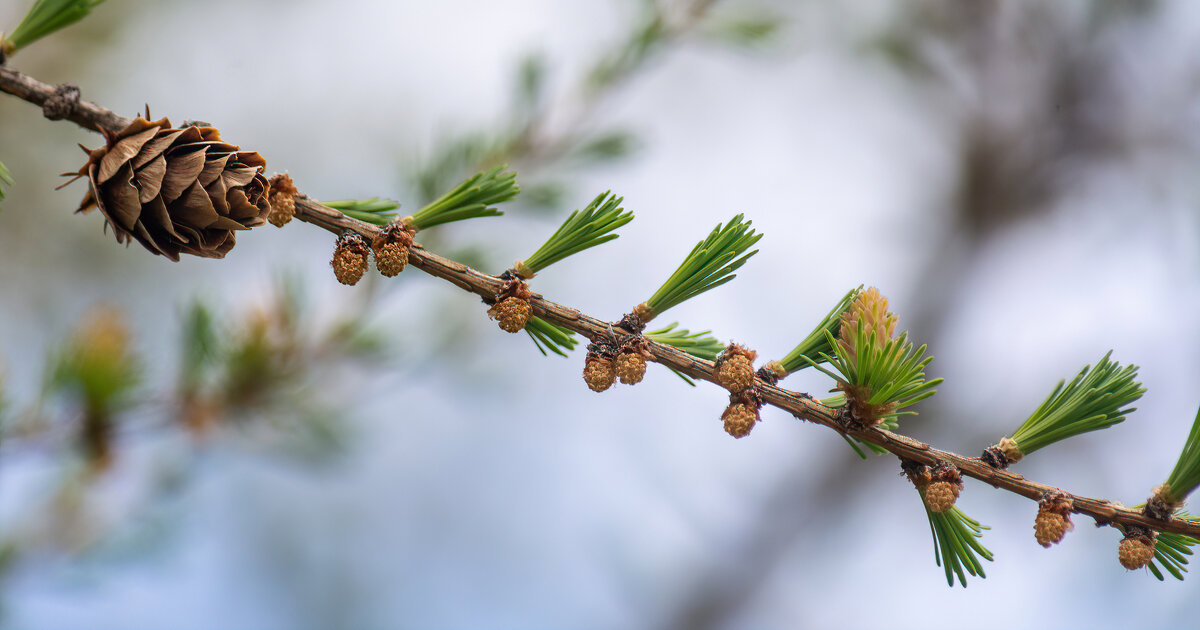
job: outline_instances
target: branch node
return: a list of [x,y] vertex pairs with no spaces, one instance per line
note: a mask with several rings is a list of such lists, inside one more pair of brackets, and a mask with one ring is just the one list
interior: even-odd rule
[[979,459],[985,464],[997,470],[1004,470],[1011,464],[1004,454],[1003,450],[996,445],[992,445],[983,451]]
[[645,320],[640,316],[638,310],[635,310],[622,316],[622,317],[616,324],[616,326],[630,333],[639,334],[643,332],[647,325]]
[[1145,515],[1153,519],[1160,521],[1168,521],[1177,509],[1182,507],[1181,503],[1169,500],[1166,496],[1168,491],[1166,483],[1155,488],[1151,496],[1142,510]]
[[1009,466],[1020,461],[1024,456],[1016,441],[1010,438],[1006,437],[1001,439],[998,443],[986,449],[981,455],[979,459],[993,468],[1000,470],[1004,470]]
[[765,383],[771,385],[775,385],[784,377],[788,375],[787,371],[779,361],[771,360],[756,371],[756,376]]
[[74,113],[75,108],[80,100],[80,90],[77,86],[63,83],[55,87],[53,94],[46,99],[42,106],[43,115],[48,119],[54,121],[66,119]]

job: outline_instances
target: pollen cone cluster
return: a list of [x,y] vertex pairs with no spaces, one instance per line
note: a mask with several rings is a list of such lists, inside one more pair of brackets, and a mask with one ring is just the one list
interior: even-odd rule
[[589,352],[586,358],[583,377],[590,390],[597,392],[602,392],[610,388],[616,380],[617,376],[616,367],[613,360],[594,352]]
[[[869,340],[873,335],[874,343],[882,346],[894,337],[898,320],[895,315],[887,311],[888,301],[874,286],[864,291],[859,293],[842,319],[837,343],[842,351],[852,363],[858,359],[858,332],[860,325]],[[855,417],[861,419],[870,426],[874,426],[895,409],[895,403],[872,404],[868,402],[872,394],[869,387],[840,382],[838,388],[845,392],[848,403]]]
[[963,483],[960,472],[952,466],[944,464],[940,464],[930,469],[930,480],[924,491],[924,500],[931,513],[944,513],[950,510],[955,504],[963,489]]
[[865,333],[874,333],[876,341],[881,344],[894,337],[898,321],[897,317],[888,311],[888,301],[875,286],[860,292],[842,318],[838,343],[852,357],[857,357],[856,338],[860,321]]
[[509,278],[497,293],[495,302],[487,311],[488,316],[498,322],[499,327],[507,332],[514,333],[520,332],[533,314],[533,310],[529,300],[532,295],[525,283],[518,278]]
[[750,434],[755,425],[760,419],[759,412],[755,405],[744,403],[735,403],[729,405],[723,413],[722,418],[725,430],[729,435],[739,439]]
[[1143,568],[1154,558],[1156,541],[1156,535],[1152,532],[1144,534],[1129,534],[1121,541],[1118,551],[1118,558],[1120,562],[1126,569],[1133,570]]
[[753,362],[758,353],[736,344],[730,344],[716,360],[716,377],[718,382],[732,393],[742,392],[754,385],[755,377]]
[[646,359],[640,354],[635,352],[623,352],[617,356],[615,367],[616,373],[622,383],[631,385],[639,383],[643,380],[647,367]]
[[267,220],[276,227],[282,227],[291,221],[295,213],[295,198],[299,191],[287,173],[274,175],[269,181],[270,186],[268,198],[271,210]]
[[90,187],[77,212],[98,208],[120,243],[136,241],[148,250],[177,261],[180,253],[220,259],[235,245],[235,232],[263,224],[271,210],[267,197],[269,185],[262,173],[266,162],[257,152],[240,151],[238,146],[223,142],[217,129],[207,126],[189,126],[174,128],[166,117],[154,122],[139,117],[117,134],[106,134],[106,145],[88,152],[88,162],[74,175],[87,178]]
[[1071,501],[1065,494],[1047,496],[1039,502],[1039,510],[1034,523],[1035,538],[1040,545],[1047,548],[1062,541],[1068,531],[1074,528],[1070,519]]
[[377,270],[386,277],[393,277],[399,274],[407,265],[415,231],[402,223],[396,222],[386,225],[372,243]]
[[517,297],[508,297],[492,306],[488,309],[488,316],[497,321],[500,328],[511,333],[517,333],[524,329],[525,325],[532,314],[532,308],[528,301]]
[[345,232],[338,238],[336,247],[331,262],[335,275],[340,283],[347,285],[353,285],[360,281],[368,267],[369,248],[364,237],[352,232]]
[[1062,541],[1068,531],[1072,528],[1072,524],[1066,516],[1051,511],[1039,510],[1034,526],[1036,541],[1042,546],[1047,548]]
[[621,343],[615,361],[615,368],[617,376],[623,384],[633,385],[639,383],[643,380],[647,367],[647,361],[653,357],[649,350],[646,338],[637,333],[626,337]]
[[938,513],[943,513],[949,510],[955,503],[958,497],[957,489],[950,483],[943,481],[937,481],[931,483],[926,489],[924,500],[931,512]]

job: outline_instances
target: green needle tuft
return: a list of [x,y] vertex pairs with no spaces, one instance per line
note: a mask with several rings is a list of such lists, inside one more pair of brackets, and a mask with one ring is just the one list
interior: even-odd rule
[[[504,214],[492,206],[515,198],[520,190],[516,183],[514,172],[502,172],[504,167],[498,167],[487,172],[475,175],[462,182],[452,190],[413,215],[403,219],[404,223],[416,230],[426,229],[437,225],[479,217],[498,216]],[[333,208],[352,218],[381,226],[394,222],[398,216],[399,202],[376,197],[363,200],[342,200],[322,202],[326,206]]]
[[842,321],[843,314],[847,312],[862,288],[851,289],[821,321],[808,336],[779,362],[789,375],[814,363],[824,363],[823,355],[834,355],[834,350],[828,339],[838,337]]
[[732,273],[758,251],[745,252],[763,236],[750,229],[752,221],[743,221],[743,215],[739,214],[724,225],[719,224],[706,238],[697,244],[673,274],[646,303],[652,315],[659,315],[674,306],[732,280],[737,276]]
[[1176,464],[1162,490],[1163,498],[1170,503],[1182,503],[1187,496],[1200,484],[1200,411],[1198,411],[1180,456]]
[[[1155,556],[1147,566],[1149,572],[1160,581],[1164,580],[1162,569],[1181,582],[1184,578],[1183,574],[1187,572],[1188,557],[1193,554],[1192,548],[1198,543],[1197,539],[1186,535],[1174,533],[1160,533],[1157,538],[1155,548]],[[1175,516],[1195,523],[1200,522],[1200,519],[1185,512],[1178,512]]]
[[691,334],[688,329],[679,329],[677,321],[672,323],[660,329],[643,333],[646,337],[653,341],[674,347],[703,360],[714,361],[718,354],[726,347],[720,341],[710,335],[711,329]]
[[854,412],[860,419],[889,430],[898,427],[896,421],[900,415],[915,415],[915,412],[902,410],[935,394],[936,388],[944,379],[925,380],[924,370],[934,357],[924,355],[926,349],[924,345],[914,349],[913,344],[907,341],[907,331],[896,338],[881,342],[859,322],[855,334],[857,353],[850,351],[826,332],[827,343],[836,350],[834,355],[822,354],[821,358],[830,364],[827,368],[806,357],[809,364],[839,382],[839,387],[856,395]]
[[620,207],[623,198],[617,197],[608,191],[599,195],[581,211],[576,209],[549,239],[532,255],[517,266],[517,271],[525,277],[529,278],[552,264],[574,254],[617,238],[619,236],[612,232],[633,220],[633,214]]
[[524,329],[543,355],[548,357],[547,350],[566,358],[569,352],[575,348],[579,341],[574,338],[574,332],[546,321],[533,315],[526,323]]
[[472,176],[444,195],[410,217],[405,219],[406,223],[416,229],[421,230],[446,223],[480,217],[499,216],[504,214],[492,206],[511,200],[517,196],[520,190],[515,181],[515,172],[504,172],[504,167],[497,167],[489,171]]
[[11,174],[2,162],[0,165],[0,201],[5,198],[6,191],[5,188],[13,184],[13,180]]
[[1082,433],[1103,429],[1123,421],[1126,415],[1136,409],[1126,407],[1141,397],[1145,390],[1136,380],[1138,367],[1134,364],[1123,367],[1110,360],[1111,350],[1102,357],[1095,367],[1085,366],[1071,382],[1060,381],[1044,402],[1021,426],[1012,436],[1022,454],[1027,455],[1050,444]]
[[372,224],[383,226],[393,222],[397,215],[396,210],[400,207],[399,203],[389,199],[375,198],[360,200],[341,200],[320,202],[325,206],[336,209],[349,217]]
[[87,16],[94,7],[104,2],[104,0],[36,0],[12,34],[6,37],[0,37],[0,63],[7,56],[52,33],[76,22]]
[[[926,508],[934,540],[935,562],[944,569],[948,585],[954,586],[956,576],[961,586],[966,587],[966,573],[982,578],[986,577],[980,558],[992,562],[993,554],[979,542],[983,530],[990,528],[969,517],[956,506],[943,513],[933,513]],[[922,502],[924,505],[924,496],[922,491]]]

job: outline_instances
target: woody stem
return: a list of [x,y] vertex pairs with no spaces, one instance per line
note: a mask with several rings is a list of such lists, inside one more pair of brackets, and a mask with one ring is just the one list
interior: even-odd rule
[[[799,419],[814,422],[883,448],[901,458],[929,465],[945,462],[958,468],[961,473],[993,486],[1036,501],[1047,492],[1061,492],[1073,502],[1075,512],[1093,517],[1099,524],[1141,527],[1156,531],[1178,533],[1200,538],[1200,524],[1173,517],[1161,521],[1150,518],[1140,511],[1120,506],[1110,501],[1070,494],[1052,486],[1031,481],[1018,474],[993,468],[980,460],[937,449],[911,438],[874,427],[847,429],[840,421],[841,410],[820,404],[806,394],[792,391],[758,380],[756,388],[763,402],[784,410]],[[414,242],[409,255],[409,264],[486,299],[493,298],[503,282],[500,278],[477,271],[464,264],[442,257]],[[604,339],[616,345],[618,339],[611,324],[534,294],[529,301],[536,316],[580,334],[594,341]],[[379,227],[354,219],[301,195],[296,199],[295,218],[339,235],[349,230],[371,240],[381,231]],[[647,349],[655,360],[693,378],[717,383],[714,364],[667,345],[647,340]],[[79,99],[64,118],[86,129],[115,133],[128,125],[131,121],[93,103]],[[42,107],[57,92],[54,87],[5,67],[0,67],[0,90]]]

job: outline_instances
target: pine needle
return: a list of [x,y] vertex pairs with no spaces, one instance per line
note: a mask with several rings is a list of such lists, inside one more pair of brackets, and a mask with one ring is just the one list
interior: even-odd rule
[[10,186],[14,183],[11,174],[2,162],[0,165],[0,200],[5,199],[6,187]]
[[72,24],[86,17],[94,7],[104,2],[104,0],[36,0],[12,34],[0,42],[4,49],[5,54],[10,54],[54,32]]
[[789,375],[814,363],[823,363],[822,355],[832,355],[834,351],[828,340],[837,337],[841,326],[843,314],[847,311],[862,287],[862,285],[846,293],[805,339],[783,358],[780,363]]
[[369,199],[359,200],[348,199],[344,200],[326,201],[320,202],[325,206],[335,209],[352,218],[376,225],[383,226],[393,222],[398,214],[396,210],[401,206],[398,202],[388,199],[374,197]]
[[[935,513],[926,508],[934,540],[935,562],[944,569],[948,585],[954,586],[956,576],[961,586],[966,587],[966,574],[982,578],[986,577],[980,558],[989,561],[993,559],[992,553],[979,542],[983,530],[990,528],[967,516],[963,511],[956,506],[943,513]],[[920,492],[924,504],[924,492]]]
[[907,332],[901,333],[899,337],[881,342],[873,331],[867,331],[860,320],[855,336],[854,352],[839,344],[829,331],[825,331],[826,343],[835,350],[833,355],[822,354],[821,359],[829,364],[826,368],[812,358],[803,356],[809,364],[834,379],[868,391],[871,395],[864,403],[881,408],[890,405],[891,411],[883,416],[883,421],[894,428],[896,423],[887,422],[901,415],[910,415],[916,412],[901,410],[936,394],[936,387],[944,380],[940,378],[926,381],[924,370],[934,357],[925,355],[926,345],[914,349],[912,342],[907,342]]
[[566,358],[569,352],[575,348],[579,341],[574,338],[574,332],[546,321],[538,317],[534,316],[527,321],[524,328],[526,332],[542,354],[547,357],[547,350]]
[[1165,498],[1174,503],[1182,502],[1200,483],[1200,411],[1198,411],[1180,456],[1165,485]]

